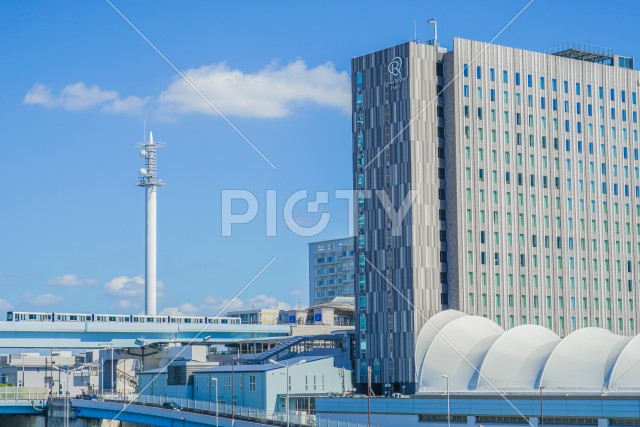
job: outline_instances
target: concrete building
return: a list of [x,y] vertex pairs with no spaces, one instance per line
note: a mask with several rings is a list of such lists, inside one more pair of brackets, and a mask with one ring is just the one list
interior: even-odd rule
[[278,309],[273,309],[262,308],[258,309],[229,311],[226,315],[230,317],[240,318],[242,324],[278,324],[287,323],[286,319],[287,319],[286,313],[282,310]]
[[[32,388],[44,388],[51,391],[51,395],[60,395],[67,391],[73,396],[85,393],[98,393],[99,385],[99,364],[79,363],[92,358],[85,355],[75,356],[69,351],[58,351],[48,355],[42,355],[36,352],[0,355],[0,383],[7,385]],[[70,371],[68,376],[66,370]]]
[[638,329],[637,303],[640,275],[640,164],[638,152],[637,93],[640,74],[632,69],[633,60],[575,44],[546,54],[455,38],[451,52],[430,44],[409,42],[352,60],[354,185],[357,190],[356,212],[357,232],[357,325],[360,349],[357,382],[364,384],[370,366],[376,391],[415,391],[416,373],[414,354],[417,337],[426,320],[446,307],[486,317],[507,330],[523,324],[542,325],[562,337],[581,327],[597,326],[628,336]]
[[354,241],[353,237],[309,243],[309,305],[312,306],[332,301],[334,297],[354,295],[354,281],[355,277],[354,258]]

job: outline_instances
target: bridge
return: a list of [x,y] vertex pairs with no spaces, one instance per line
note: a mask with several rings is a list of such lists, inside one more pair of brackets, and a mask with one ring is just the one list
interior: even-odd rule
[[290,335],[292,328],[288,325],[223,324],[143,323],[56,322],[47,322],[32,321],[28,322],[0,322],[0,348],[75,348],[94,349],[103,348],[107,342],[118,348],[131,348],[160,343],[190,343],[205,342],[211,344],[226,344],[249,338],[281,337]]

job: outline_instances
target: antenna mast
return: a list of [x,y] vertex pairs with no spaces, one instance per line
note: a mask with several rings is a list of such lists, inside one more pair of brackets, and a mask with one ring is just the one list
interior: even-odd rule
[[165,185],[161,180],[157,179],[156,172],[157,160],[156,153],[156,149],[165,146],[165,144],[153,141],[153,136],[151,131],[149,135],[149,140],[135,145],[141,149],[139,153],[145,160],[145,167],[139,169],[140,178],[137,185],[145,188],[145,272],[145,315],[157,315],[156,306],[156,270],[156,211],[157,187]]

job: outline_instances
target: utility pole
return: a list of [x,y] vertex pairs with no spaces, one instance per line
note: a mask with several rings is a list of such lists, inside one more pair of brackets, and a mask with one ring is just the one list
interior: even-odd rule
[[544,386],[540,385],[539,389],[540,403],[540,426],[543,427],[544,427],[543,410],[543,392]]
[[234,418],[235,414],[234,411],[235,407],[234,398],[234,371],[235,357],[232,356],[231,360],[232,362],[232,367],[231,386],[232,390],[231,391],[231,410],[232,426],[234,423]]
[[372,373],[370,365],[367,369],[367,394],[368,398],[367,405],[367,427],[371,427],[371,418],[370,420],[371,412],[370,403],[371,395],[371,391]]

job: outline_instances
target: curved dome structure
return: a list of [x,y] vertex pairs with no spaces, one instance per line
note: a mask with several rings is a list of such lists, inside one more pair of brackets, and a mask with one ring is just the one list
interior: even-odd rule
[[615,364],[611,370],[607,387],[607,389],[616,390],[623,390],[631,388],[638,388],[640,384],[640,334],[629,341],[618,357]]
[[551,354],[545,366],[542,374],[541,383],[545,388],[555,389],[574,389],[598,391],[603,389],[612,367],[618,356],[630,338],[617,335],[604,329],[596,328],[584,328],[576,331],[565,337]]
[[561,339],[552,331],[537,325],[522,325],[505,332],[501,327],[484,317],[472,316],[453,310],[447,310],[432,317],[422,329],[416,343],[416,361],[419,392],[442,392],[447,383],[443,375],[448,376],[450,389],[455,391],[522,392],[526,393],[537,392],[543,385],[546,392],[576,392],[580,393],[623,392],[640,390],[640,337],[623,337],[599,328],[588,328],[580,329]]
[[433,339],[427,350],[424,361],[424,366],[419,379],[419,386],[441,390],[446,384],[446,380],[443,375],[449,376],[449,387],[453,389],[463,389],[474,388],[477,383],[478,366],[480,366],[486,354],[496,339],[504,333],[503,329],[495,323],[483,317],[469,316],[461,316],[447,323]]
[[559,336],[550,330],[534,325],[522,325],[509,330],[497,339],[487,354],[481,367],[478,385],[478,389],[501,390],[505,389],[514,390],[532,391],[538,388],[539,375],[547,360],[552,352],[561,340]]
[[463,313],[455,310],[446,310],[438,313],[430,318],[421,329],[416,344],[415,356],[417,371],[417,382],[420,382],[421,374],[426,353],[433,340],[444,326],[453,320],[467,315]]

